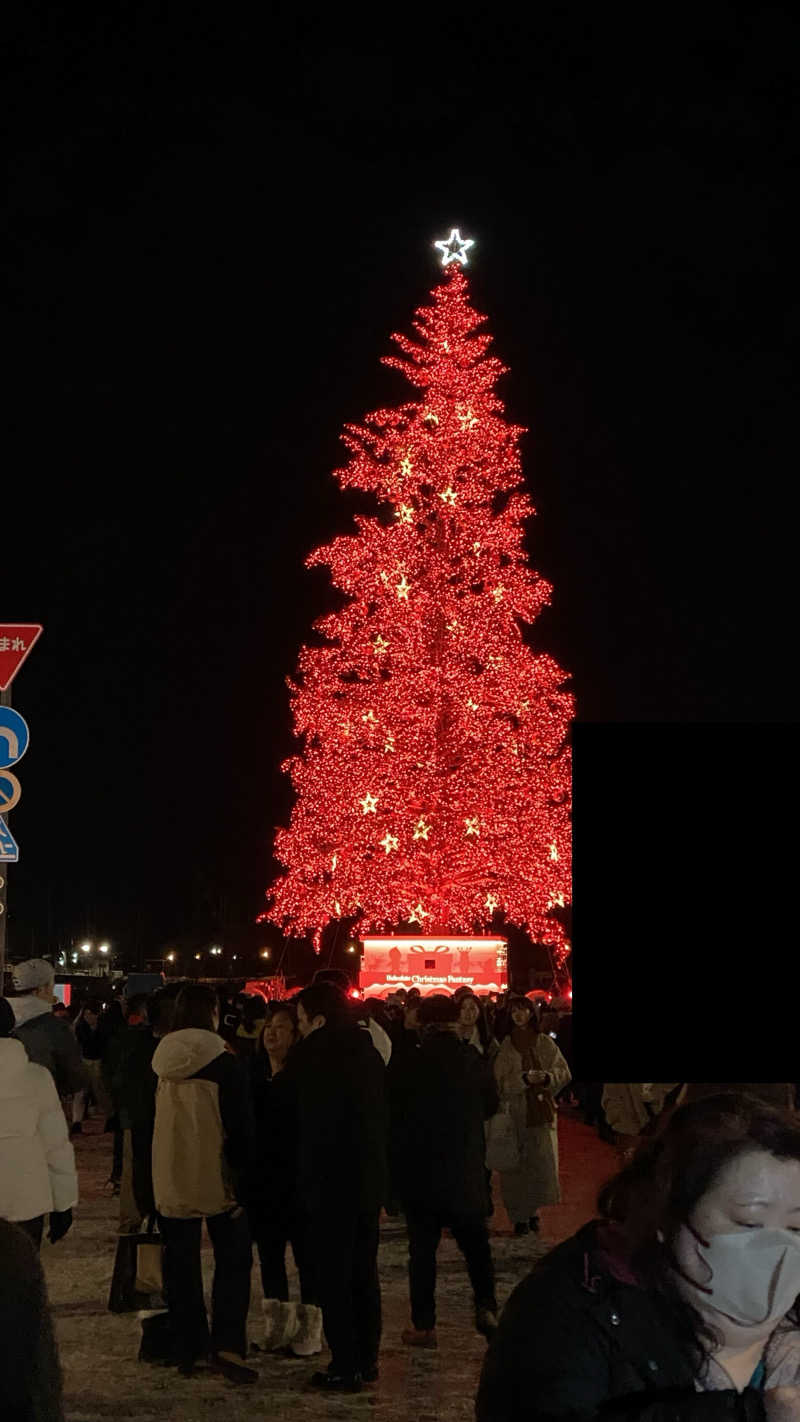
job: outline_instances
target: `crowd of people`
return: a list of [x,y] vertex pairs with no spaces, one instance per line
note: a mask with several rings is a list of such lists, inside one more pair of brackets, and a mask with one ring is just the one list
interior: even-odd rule
[[[140,1359],[171,1364],[187,1379],[210,1371],[240,1385],[258,1381],[247,1333],[254,1245],[262,1289],[263,1330],[255,1345],[279,1356],[313,1358],[327,1345],[331,1363],[311,1374],[311,1386],[324,1392],[356,1392],[378,1379],[382,1321],[378,1261],[380,1212],[404,1216],[407,1229],[410,1320],[401,1340],[410,1348],[436,1349],[436,1248],[447,1230],[462,1253],[474,1303],[474,1325],[489,1345],[476,1402],[477,1422],[544,1422],[550,1418],[636,1417],[642,1422],[797,1421],[800,1413],[800,1123],[793,1084],[577,1083],[572,1080],[570,1022],[513,993],[487,1003],[465,988],[452,995],[400,991],[387,1000],[351,1001],[346,975],[324,970],[290,1000],[224,999],[203,983],[177,982],[110,1007],[87,1001],[73,1019],[53,1006],[53,969],[41,959],[14,968],[15,997],[0,1000],[0,1266],[5,1291],[15,1270],[27,1269],[30,1309],[41,1314],[35,1365],[13,1383],[21,1399],[13,1422],[57,1418],[58,1365],[36,1256],[48,1218],[50,1241],[64,1238],[79,1198],[73,1143],[92,1104],[115,1137],[111,1188],[119,1195],[119,1247],[146,1239],[156,1246],[162,1269],[144,1297],[141,1278],[130,1278],[130,1308],[146,1305]],[[598,1218],[544,1256],[499,1312],[489,1227],[494,1170],[515,1235],[540,1230],[539,1209],[559,1202],[558,1107],[567,1100],[618,1150],[618,1172],[599,1195]],[[215,1267],[209,1317],[200,1269],[203,1220],[213,1247]],[[286,1261],[291,1247],[299,1296],[291,1300]]]

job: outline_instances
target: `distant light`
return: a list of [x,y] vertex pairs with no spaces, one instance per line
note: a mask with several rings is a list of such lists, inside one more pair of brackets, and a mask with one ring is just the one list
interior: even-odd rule
[[77,963],[78,961],[78,956],[77,952],[73,953],[72,952],[71,958],[73,963]]
[[106,944],[104,944],[99,946],[99,952],[106,954],[109,952],[109,946]]
[[260,955],[262,958],[269,959],[271,955],[269,949],[262,949]]
[[347,953],[356,953],[356,945],[352,943],[347,945]]
[[238,956],[237,954],[233,954],[232,960],[234,961],[236,960]]
[[86,943],[81,946],[81,952],[87,953],[91,951],[91,943]]
[[349,990],[349,997],[355,999],[360,999],[361,995],[360,990],[354,987]]
[[175,961],[175,955],[174,951],[167,954],[167,961],[171,962]]
[[195,955],[195,959],[198,960],[201,958],[202,954],[200,953],[196,953]]

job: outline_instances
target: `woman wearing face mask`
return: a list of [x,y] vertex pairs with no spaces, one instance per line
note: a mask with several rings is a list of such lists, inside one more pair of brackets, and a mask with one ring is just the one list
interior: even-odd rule
[[557,1112],[554,1098],[570,1081],[569,1069],[554,1040],[539,1031],[537,1019],[531,1003],[524,997],[513,997],[509,1003],[511,1030],[501,1045],[494,1062],[502,1110],[507,1111],[514,1123],[518,1152],[518,1162],[514,1169],[501,1173],[503,1200],[517,1236],[539,1228],[538,1207],[559,1203]]
[[673,1422],[799,1422],[800,1399],[800,1115],[742,1095],[724,1093],[677,1109],[660,1135],[642,1144],[634,1160],[602,1190],[598,1201],[601,1216],[546,1256],[509,1299],[484,1367],[476,1408],[477,1422],[519,1422],[560,1417]]

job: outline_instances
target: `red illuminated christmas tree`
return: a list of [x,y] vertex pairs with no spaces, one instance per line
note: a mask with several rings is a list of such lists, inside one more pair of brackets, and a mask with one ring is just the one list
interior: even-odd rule
[[425,932],[472,932],[505,918],[564,955],[563,929],[552,911],[570,899],[570,758],[567,736],[574,698],[562,688],[567,675],[550,656],[532,651],[521,634],[550,600],[551,586],[529,568],[524,548],[524,522],[534,511],[524,487],[517,445],[524,430],[507,422],[493,387],[506,368],[487,352],[491,337],[475,332],[485,319],[471,308],[464,272],[466,244],[453,232],[444,252],[445,277],[413,321],[418,338],[392,337],[403,355],[383,358],[417,388],[417,400],[368,414],[360,426],[347,426],[343,438],[352,457],[336,475],[341,486],[362,489],[378,500],[378,513],[355,518],[355,532],[315,551],[307,564],[327,566],[347,605],[315,622],[318,643],[302,648],[296,680],[289,683],[299,752],[285,764],[297,795],[290,826],[277,832],[275,853],[287,870],[273,889],[268,917],[295,935],[319,934],[331,919],[356,919],[362,932],[418,926]]

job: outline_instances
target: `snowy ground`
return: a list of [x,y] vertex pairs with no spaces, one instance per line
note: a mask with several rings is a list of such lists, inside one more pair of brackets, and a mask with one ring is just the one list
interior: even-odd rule
[[[259,1385],[239,1388],[205,1375],[184,1381],[175,1371],[137,1363],[140,1327],[135,1315],[112,1315],[106,1307],[115,1248],[118,1205],[105,1188],[111,1160],[111,1137],[100,1134],[99,1123],[91,1122],[76,1143],[82,1196],[72,1231],[57,1247],[43,1242],[42,1255],[63,1366],[67,1422],[102,1422],[107,1419],[159,1422],[169,1417],[204,1422],[224,1416],[226,1422],[254,1419],[380,1417],[381,1422],[432,1422],[445,1417],[450,1422],[471,1418],[485,1344],[474,1330],[470,1290],[461,1256],[451,1238],[442,1240],[438,1260],[438,1352],[404,1348],[399,1335],[408,1322],[407,1244],[401,1220],[384,1220],[379,1258],[384,1316],[379,1382],[355,1396],[321,1397],[307,1387],[310,1373],[329,1360],[326,1352],[315,1360],[294,1361],[258,1354],[249,1361],[260,1373]],[[565,1205],[543,1213],[544,1235],[515,1239],[502,1232],[493,1238],[500,1305],[542,1252],[592,1214],[591,1198],[612,1161],[612,1154],[576,1122],[561,1121]],[[251,1342],[260,1341],[260,1277],[254,1268],[249,1334]],[[503,1232],[508,1222],[501,1206],[493,1223]],[[203,1265],[211,1271],[212,1255],[206,1246]],[[289,1285],[297,1298],[296,1278]]]

